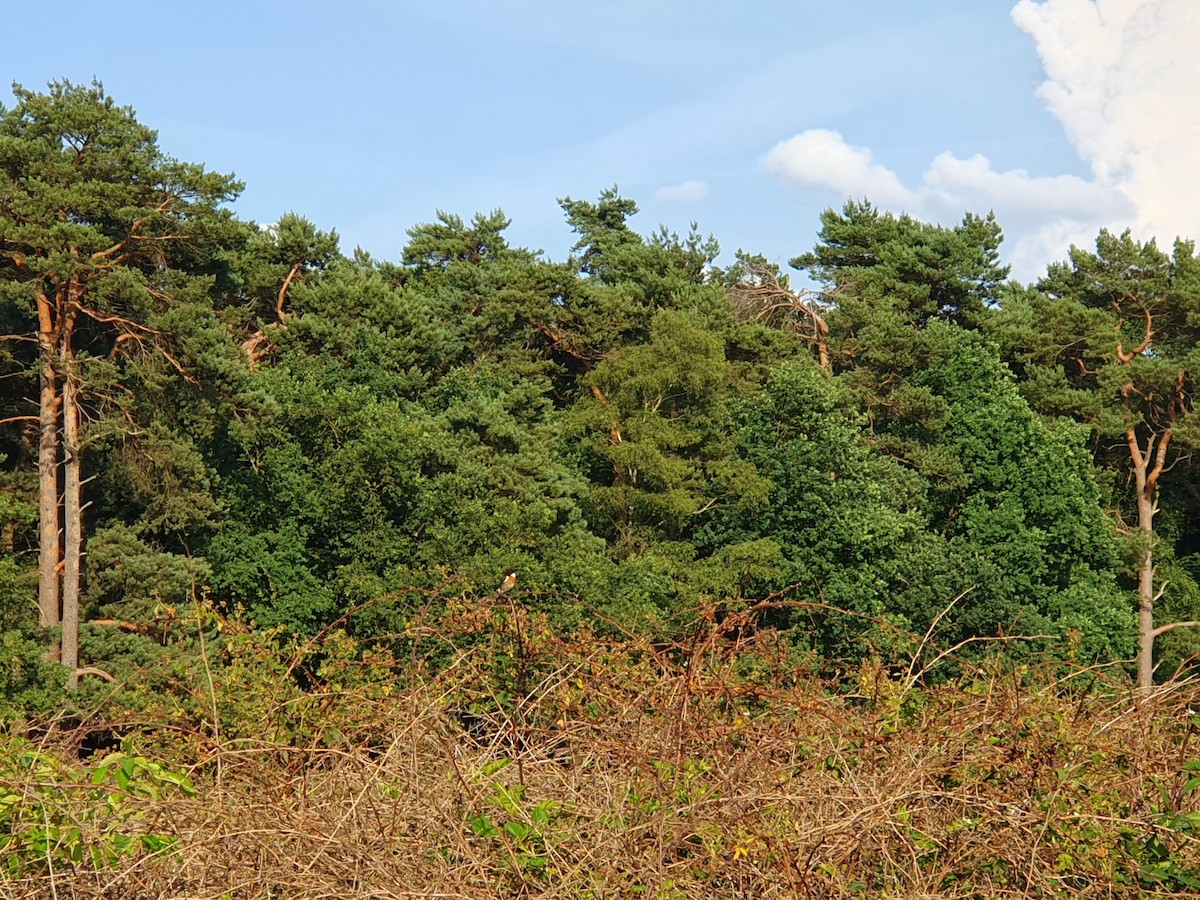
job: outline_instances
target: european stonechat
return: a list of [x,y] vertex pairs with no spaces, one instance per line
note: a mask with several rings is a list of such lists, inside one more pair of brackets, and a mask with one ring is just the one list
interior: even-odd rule
[[497,596],[502,596],[508,593],[515,585],[517,581],[517,575],[515,570],[509,570],[504,577],[496,592]]

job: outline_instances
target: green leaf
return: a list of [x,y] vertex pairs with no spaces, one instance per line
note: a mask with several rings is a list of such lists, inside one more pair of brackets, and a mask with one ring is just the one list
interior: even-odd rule
[[468,818],[468,823],[476,835],[483,837],[491,837],[498,836],[500,833],[487,816],[483,814],[478,814]]
[[524,841],[531,833],[531,829],[527,826],[521,823],[513,821],[509,821],[504,824],[504,831],[510,837],[519,842]]

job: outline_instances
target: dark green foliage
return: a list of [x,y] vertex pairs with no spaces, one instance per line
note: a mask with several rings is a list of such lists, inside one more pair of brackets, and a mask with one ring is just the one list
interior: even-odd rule
[[66,673],[61,666],[45,658],[46,646],[44,636],[38,633],[36,609],[37,574],[13,555],[0,556],[0,723],[26,715],[43,713],[53,709],[60,701]]
[[1132,602],[1115,582],[1119,560],[1111,522],[1103,514],[1100,494],[1092,474],[1083,431],[1062,425],[1052,429],[1032,412],[993,349],[950,326],[932,328],[947,344],[915,380],[947,404],[947,413],[935,440],[962,476],[936,486],[931,496],[930,521],[948,540],[968,572],[972,590],[960,611],[965,634],[988,634],[999,622],[1012,632],[1061,634],[1072,628],[1083,631],[1082,652],[1093,658],[1123,657],[1132,652],[1135,629]]
[[[816,248],[793,261],[821,283],[819,293],[795,292],[777,266],[746,252],[722,272],[713,238],[633,230],[637,205],[611,188],[594,201],[560,200],[577,242],[564,262],[509,245],[503,211],[415,225],[398,264],[339,253],[337,236],[290,212],[266,228],[238,221],[225,206],[241,187],[231,179],[166,157],[150,132],[100,91],[62,83],[44,95],[18,90],[18,111],[0,115],[0,328],[0,418],[13,418],[0,438],[0,613],[5,618],[0,697],[9,710],[47,706],[55,692],[33,623],[30,560],[36,542],[37,430],[20,418],[36,411],[37,350],[29,344],[37,291],[60,268],[89,282],[74,351],[84,384],[88,512],[83,657],[114,676],[192,692],[203,665],[236,665],[236,652],[216,634],[212,608],[257,622],[264,642],[346,631],[403,650],[441,640],[413,625],[443,615],[490,622],[489,603],[517,604],[551,629],[587,628],[670,637],[764,601],[754,627],[780,629],[795,646],[852,662],[862,655],[905,663],[923,642],[978,656],[997,635],[1045,636],[1025,644],[1082,663],[1130,654],[1134,623],[1112,519],[1105,514],[1123,488],[1093,470],[1089,432],[1049,414],[1073,413],[1104,437],[1164,414],[1151,398],[1180,385],[1173,361],[1195,353],[1193,295],[1200,277],[1189,248],[1172,256],[1104,235],[1097,256],[1079,255],[1033,290],[1007,285],[996,220],[969,214],[955,227],[933,226],[854,202],[823,215]],[[1175,609],[1190,610],[1196,599],[1194,498],[1180,485],[1162,521],[1176,551],[1159,555]],[[1104,335],[1135,347],[1145,329],[1113,300],[1128,286],[1170,312],[1170,337],[1133,355],[1134,393],[1101,367]],[[506,570],[519,571],[518,588],[501,602],[488,599]],[[83,123],[78,133],[45,125],[60,105]],[[124,240],[130,252],[112,267],[104,253]],[[1193,644],[1175,634],[1170,659],[1181,660]]]
[[[1200,261],[1191,242],[1177,241],[1169,256],[1155,245],[1102,231],[1092,252],[1073,247],[1070,261],[1053,265],[1035,288],[1011,293],[991,328],[1021,377],[1023,392],[1042,413],[1073,418],[1089,430],[1097,463],[1109,474],[1110,504],[1117,510],[1126,542],[1130,584],[1138,587],[1140,612],[1139,681],[1148,688],[1151,676],[1151,651],[1166,609],[1188,621],[1200,618],[1189,556],[1196,551],[1190,455],[1198,440],[1194,409],[1196,373],[1200,370]],[[1173,634],[1173,662],[1195,638]],[[1154,523],[1160,512],[1165,513],[1166,531]],[[1156,599],[1163,599],[1162,609],[1155,613]]]
[[[712,543],[757,548],[762,554],[756,561],[762,573],[777,573],[754,586],[761,591],[783,585],[796,585],[796,597],[881,619],[908,630],[929,619],[954,596],[941,540],[924,530],[924,485],[920,478],[894,461],[871,450],[864,438],[860,419],[845,410],[837,383],[811,363],[791,362],[776,367],[763,394],[740,405],[737,416],[738,455],[771,483],[767,501],[761,508],[726,514],[706,534]],[[825,622],[814,635],[797,636],[834,655],[848,654],[856,642],[847,643],[846,621],[828,623],[824,612],[789,617],[799,625]],[[858,620],[848,624],[853,635],[872,631]],[[876,638],[890,641],[891,635],[882,632]]]
[[279,622],[312,631],[351,606],[422,583],[436,570],[466,571],[485,590],[508,568],[518,565],[531,588],[556,567],[555,559],[597,547],[584,528],[576,500],[583,484],[561,461],[554,393],[556,367],[535,322],[549,313],[560,272],[523,251],[508,251],[500,237],[460,240],[461,222],[446,215],[442,225],[417,228],[408,258],[418,265],[393,281],[387,269],[362,260],[338,263],[318,282],[297,292],[298,317],[280,337],[278,363],[257,376],[275,411],[241,442],[245,459],[224,477],[231,516],[207,549],[218,587],[264,624]]
[[906,577],[890,603],[922,632],[953,599],[954,607],[938,622],[938,636],[951,643],[1005,633],[1060,635],[1076,629],[1075,652],[1101,659],[1132,652],[1132,603],[1115,582],[1119,562],[1111,523],[1105,518],[1081,432],[1044,423],[1031,411],[995,352],[976,336],[975,328],[992,323],[1006,270],[996,261],[1001,232],[993,219],[967,215],[961,225],[951,230],[876,211],[871,205],[849,202],[841,215],[827,211],[816,250],[793,260],[827,285],[825,317],[835,370],[849,402],[865,410],[872,447],[918,474],[925,490],[921,511],[923,548],[900,551],[906,559],[919,559],[942,597],[923,595]]
[[865,339],[846,345],[847,354],[874,343],[860,332],[884,321],[919,328],[936,319],[971,327],[979,324],[989,306],[996,302],[1009,268],[998,263],[1001,231],[993,215],[981,217],[968,213],[959,226],[948,228],[923,223],[904,214],[881,213],[868,202],[847,201],[841,214],[829,209],[821,215],[820,243],[809,253],[793,258],[790,265],[806,271],[837,294],[837,331]]
[[908,217],[881,213],[869,204],[849,201],[841,214],[828,210],[823,214],[819,242],[813,251],[791,260],[793,266],[807,270],[827,290],[829,339],[834,368],[852,386],[875,431],[889,444],[888,450],[924,468],[944,465],[933,448],[901,440],[903,429],[916,423],[935,430],[945,413],[944,403],[912,378],[937,350],[925,328],[932,323],[950,323],[966,328],[977,328],[986,318],[1008,270],[997,263],[1001,232],[993,217],[982,219],[969,213],[955,229],[929,225]]

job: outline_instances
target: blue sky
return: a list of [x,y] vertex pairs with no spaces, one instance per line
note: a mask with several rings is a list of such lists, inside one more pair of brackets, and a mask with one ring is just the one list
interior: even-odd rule
[[949,224],[968,211],[998,213],[1015,276],[1032,280],[1073,242],[1089,244],[1100,227],[1132,228],[1142,237],[1200,236],[1200,100],[1200,3],[1192,0],[861,0],[856,2],[619,0],[587,4],[548,0],[404,2],[125,2],[115,15],[76,0],[62,0],[45,37],[9,42],[4,53],[8,78],[37,90],[53,78],[100,79],[119,103],[133,106],[169,154],[238,175],[247,184],[237,212],[265,224],[293,210],[381,258],[398,259],[410,227],[444,210],[465,216],[501,207],[513,220],[509,241],[563,258],[573,241],[556,201],[563,196],[591,199],[613,183],[642,207],[633,224],[645,233],[662,224],[685,232],[691,221],[720,240],[726,260],[739,247],[782,262],[814,245],[820,212],[852,196]]

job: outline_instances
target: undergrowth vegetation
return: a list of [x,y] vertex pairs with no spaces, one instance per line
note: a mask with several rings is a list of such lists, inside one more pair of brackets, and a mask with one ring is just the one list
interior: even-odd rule
[[1191,896],[1200,886],[1200,753],[1196,739],[1200,685],[1173,681],[1148,696],[1132,692],[1124,675],[1032,668],[1000,656],[933,687],[925,684],[916,665],[893,667],[874,659],[836,674],[769,630],[738,630],[701,618],[672,644],[578,633],[566,640],[516,602],[413,621],[391,648],[335,630],[300,645],[204,612],[196,622],[217,632],[191,685],[145,671],[153,692],[118,683],[77,718],[12,724],[0,757],[0,896],[15,898],[497,897],[1058,897]]

